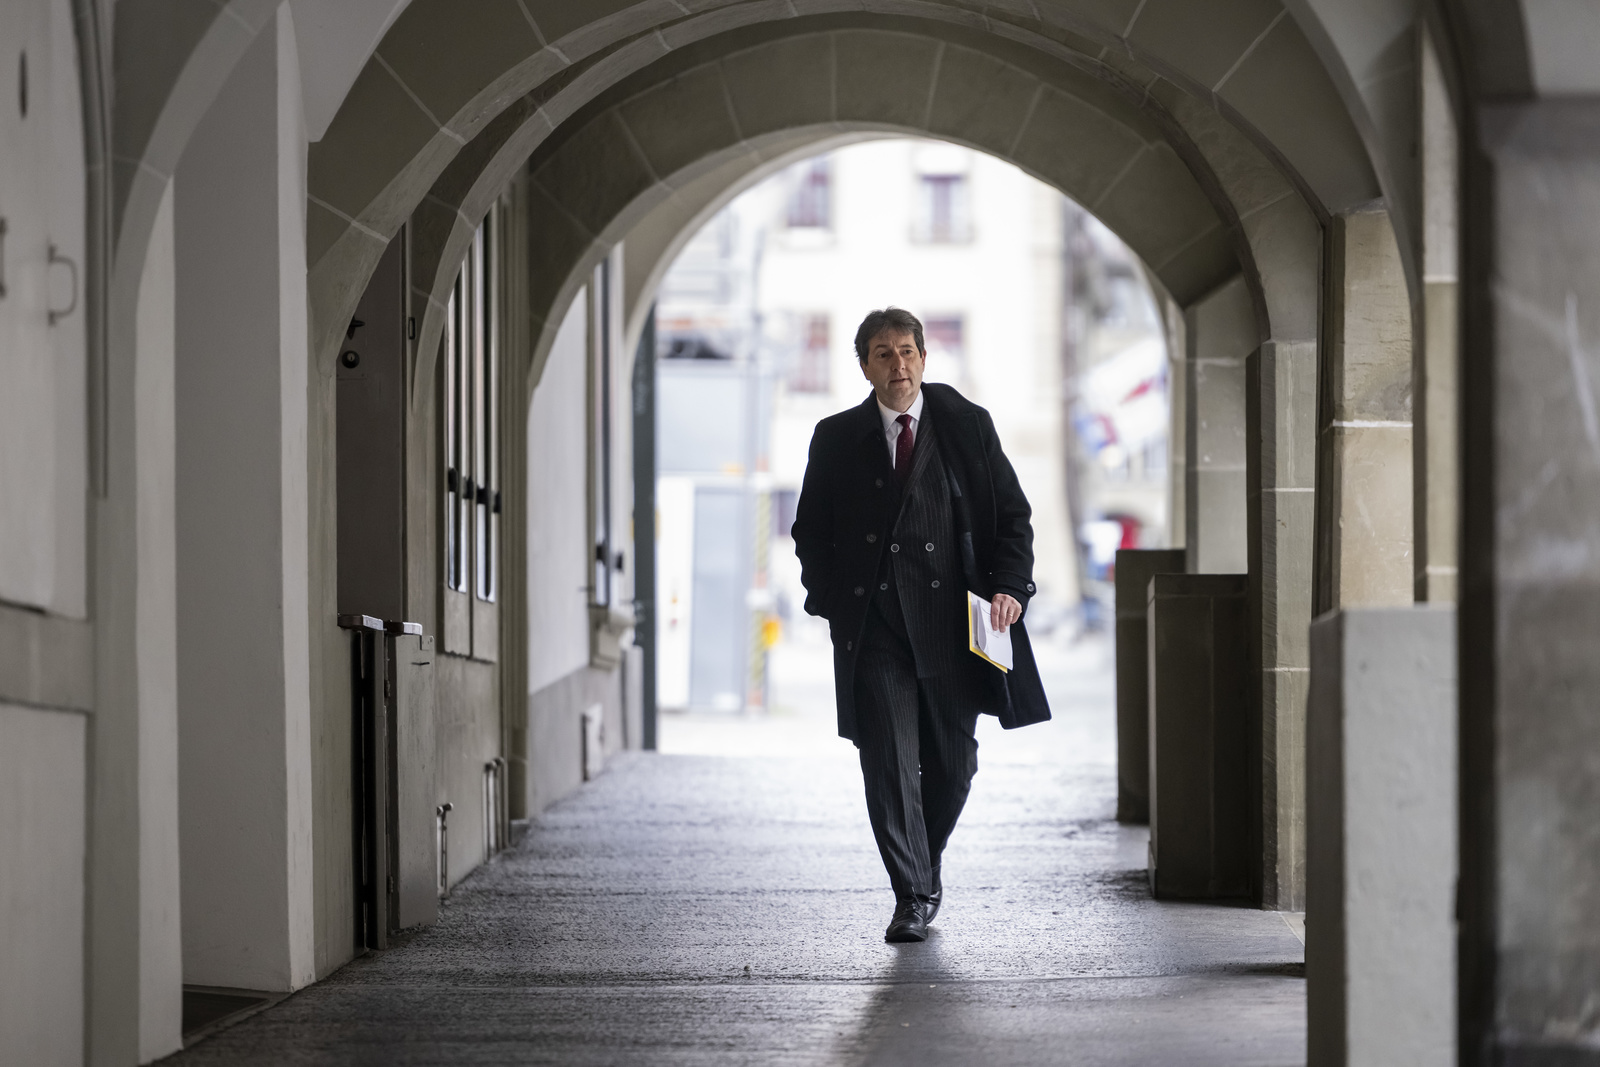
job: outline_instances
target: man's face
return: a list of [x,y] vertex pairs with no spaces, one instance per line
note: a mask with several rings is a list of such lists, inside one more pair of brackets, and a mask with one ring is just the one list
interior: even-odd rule
[[864,376],[871,384],[879,402],[896,411],[905,412],[918,394],[925,369],[925,354],[918,350],[913,333],[886,328],[870,340],[866,362],[862,366]]

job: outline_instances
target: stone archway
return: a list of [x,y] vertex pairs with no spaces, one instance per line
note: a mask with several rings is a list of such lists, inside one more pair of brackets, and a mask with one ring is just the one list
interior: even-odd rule
[[[1225,339],[1226,356],[1256,383],[1256,411],[1232,416],[1257,426],[1251,447],[1267,457],[1232,507],[1249,513],[1250,537],[1272,542],[1252,563],[1261,630],[1253,640],[1263,753],[1272,753],[1273,773],[1263,783],[1261,895],[1270,903],[1293,907],[1304,893],[1298,725],[1303,715],[1310,601],[1301,586],[1310,570],[1314,513],[1311,506],[1323,227],[1329,204],[1307,196],[1308,181],[1220,110],[1171,83],[1136,84],[1118,70],[1087,77],[1082,68],[971,32],[911,33],[903,22],[865,27],[833,21],[799,34],[797,23],[748,27],[666,56],[592,98],[552,131],[550,96],[531,95],[493,120],[446,166],[413,219],[415,296],[426,301],[419,323],[418,386],[427,392],[443,299],[463,247],[491,197],[526,160],[531,198],[545,235],[529,265],[533,308],[525,385],[532,388],[563,310],[609,247],[695,182],[734,182],[743,158],[751,168],[786,148],[852,133],[893,132],[937,136],[1007,159],[1092,207],[1140,253],[1182,305],[1196,307],[1241,276],[1255,328]],[[339,289],[325,286],[338,270],[359,269],[370,238],[346,230],[313,268],[313,299],[337,310]],[[863,82],[837,61],[841,40],[862,53],[913,54],[904,78]],[[761,79],[771,70],[794,72],[780,97],[761,91]],[[938,111],[942,86],[964,88],[953,112]]]

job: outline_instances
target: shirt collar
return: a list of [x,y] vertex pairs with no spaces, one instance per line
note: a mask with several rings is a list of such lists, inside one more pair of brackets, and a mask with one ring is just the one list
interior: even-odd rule
[[[877,401],[883,428],[886,434],[897,428],[897,421],[901,413],[883,405],[881,401]],[[917,395],[905,413],[910,415],[914,426],[920,422],[920,416],[923,406],[924,397],[919,387]]]

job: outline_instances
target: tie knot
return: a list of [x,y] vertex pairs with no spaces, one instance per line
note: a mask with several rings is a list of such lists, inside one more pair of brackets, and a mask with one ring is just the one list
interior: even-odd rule
[[902,413],[896,420],[902,428],[909,429],[911,421],[911,416],[907,413]]

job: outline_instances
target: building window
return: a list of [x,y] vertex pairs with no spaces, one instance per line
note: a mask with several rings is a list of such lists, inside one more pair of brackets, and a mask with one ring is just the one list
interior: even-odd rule
[[923,173],[918,176],[917,205],[917,217],[914,229],[915,239],[921,242],[938,244],[961,243],[971,240],[970,203],[970,183],[966,174],[943,174]]
[[830,370],[830,317],[825,313],[796,315],[795,324],[797,347],[796,360],[789,381],[789,390],[796,393],[825,394],[831,391]]
[[832,189],[832,160],[825,156],[809,160],[792,168],[786,211],[786,225],[792,229],[831,229]]
[[498,578],[499,521],[501,509],[498,407],[497,254],[493,238],[497,213],[493,210],[475,234],[456,281],[447,306],[444,346],[445,525],[446,581],[448,588],[488,601],[497,599]]
[[958,313],[930,314],[924,320],[924,336],[928,359],[927,380],[964,387],[966,383],[966,353],[964,316]]

